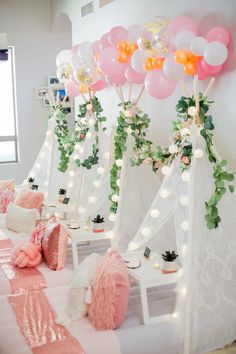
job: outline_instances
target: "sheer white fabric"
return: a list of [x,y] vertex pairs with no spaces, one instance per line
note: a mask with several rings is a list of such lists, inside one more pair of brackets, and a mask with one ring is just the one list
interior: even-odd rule
[[[149,244],[160,253],[164,250],[171,249],[177,249],[182,267],[182,274],[177,286],[177,295],[176,308],[173,319],[182,342],[180,353],[189,354],[205,353],[224,346],[236,339],[236,263],[235,259],[236,239],[235,235],[236,223],[235,207],[236,201],[236,195],[228,192],[219,203],[219,211],[221,222],[218,228],[213,230],[208,230],[205,221],[205,208],[204,201],[208,201],[214,190],[213,169],[205,153],[201,160],[193,157],[189,173],[189,181],[183,181],[182,176],[186,180],[188,175],[181,176],[181,171],[177,160],[172,163],[172,172],[171,176],[166,176],[154,201],[135,237],[129,245],[130,249],[137,249]],[[198,128],[192,127],[191,137],[194,151],[199,148],[205,151],[205,143],[199,132]],[[160,214],[156,217],[151,217],[158,214],[152,210],[158,210]],[[175,220],[175,226],[173,229],[173,215]]]

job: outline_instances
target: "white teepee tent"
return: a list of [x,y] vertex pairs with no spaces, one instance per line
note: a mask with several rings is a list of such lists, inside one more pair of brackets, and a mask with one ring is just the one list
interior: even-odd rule
[[129,250],[135,250],[148,245],[160,253],[169,249],[177,250],[182,268],[179,272],[180,276],[176,289],[177,293],[176,308],[172,318],[182,342],[179,352],[186,354],[196,354],[205,353],[224,346],[230,343],[236,339],[236,280],[235,275],[236,269],[235,254],[236,244],[235,231],[236,225],[235,208],[236,198],[235,194],[227,193],[219,203],[219,210],[221,221],[217,228],[210,230],[206,226],[204,201],[208,201],[216,187],[212,178],[213,168],[205,153],[205,142],[200,133],[200,127],[193,123],[190,136],[193,152],[192,161],[188,171],[181,172],[179,158],[175,159],[170,166],[169,175],[165,177],[158,193],[152,204],[137,233],[129,245]]

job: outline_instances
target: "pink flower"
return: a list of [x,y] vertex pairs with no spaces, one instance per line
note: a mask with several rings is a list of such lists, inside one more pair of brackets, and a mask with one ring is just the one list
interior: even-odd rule
[[183,156],[181,159],[184,164],[187,165],[190,163],[189,157],[187,156]]
[[155,169],[159,169],[161,165],[161,161],[156,161],[154,165],[154,167]]
[[84,138],[84,134],[81,133],[79,136],[81,140],[82,139]]
[[151,157],[147,157],[143,162],[146,164],[150,164],[152,162],[152,158]]

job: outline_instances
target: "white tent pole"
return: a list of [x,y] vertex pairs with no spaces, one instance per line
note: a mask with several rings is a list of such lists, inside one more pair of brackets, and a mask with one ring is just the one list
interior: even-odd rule
[[215,79],[216,78],[212,77],[204,93],[204,96],[208,96],[210,92],[215,81]]
[[183,91],[186,97],[190,97],[190,95],[187,89],[187,88],[184,83],[182,79],[179,79],[179,84]]
[[137,98],[135,101],[134,105],[135,104],[136,107],[138,105],[141,98],[143,94],[145,87],[145,85],[143,85]]
[[120,93],[117,86],[115,86],[115,89],[117,94],[120,101],[122,102],[122,97],[121,99]]

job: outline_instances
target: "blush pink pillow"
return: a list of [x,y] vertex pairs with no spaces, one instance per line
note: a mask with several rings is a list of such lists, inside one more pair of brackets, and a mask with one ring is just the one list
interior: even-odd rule
[[37,209],[40,213],[40,215],[42,211],[42,207],[44,199],[44,194],[40,192],[29,190],[31,189],[24,189],[15,200],[15,204],[23,208],[32,209]]
[[43,234],[42,243],[42,248],[44,257],[49,268],[53,270],[58,270],[63,268],[65,264],[67,253],[68,229],[64,225],[60,224],[59,219],[54,216],[52,216],[47,223],[46,227]]
[[104,257],[102,262],[97,269],[93,280],[92,281],[92,301],[88,311],[89,317],[96,329],[101,330],[115,329],[122,323],[125,318],[129,299],[130,284],[128,272],[125,264],[122,258],[116,250],[109,250]]

